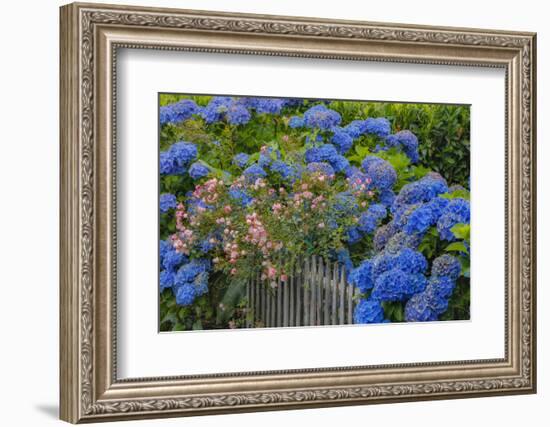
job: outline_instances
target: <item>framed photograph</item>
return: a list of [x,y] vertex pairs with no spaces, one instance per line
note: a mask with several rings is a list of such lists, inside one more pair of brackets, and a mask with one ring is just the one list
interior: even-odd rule
[[529,393],[536,392],[536,127],[536,36],[530,33],[88,4],[72,4],[61,7],[61,217],[60,350],[61,418],[72,423],[267,410]]

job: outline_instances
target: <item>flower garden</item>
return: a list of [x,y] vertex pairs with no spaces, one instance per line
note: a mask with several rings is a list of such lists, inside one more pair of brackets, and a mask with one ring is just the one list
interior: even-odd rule
[[344,267],[347,283],[355,288],[353,323],[411,322],[470,319],[470,297],[469,106],[458,105],[410,104],[309,99],[203,96],[161,94],[159,115],[160,229],[159,270],[160,331],[238,328],[264,326],[248,304],[245,289],[251,278],[259,277],[268,291],[286,285],[305,258],[314,255]]

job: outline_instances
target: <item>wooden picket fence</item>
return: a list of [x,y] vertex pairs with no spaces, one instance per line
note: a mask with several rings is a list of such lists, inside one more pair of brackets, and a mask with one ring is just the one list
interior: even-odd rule
[[353,311],[355,303],[354,297],[356,290],[353,285],[346,283],[345,267],[337,263],[325,263],[321,257],[313,256],[305,261],[300,271],[290,275],[287,283],[279,282],[275,288],[257,278],[249,281],[246,288],[246,295],[248,303],[247,310],[253,314],[247,323],[248,328],[261,326],[268,327],[340,325],[353,323]]

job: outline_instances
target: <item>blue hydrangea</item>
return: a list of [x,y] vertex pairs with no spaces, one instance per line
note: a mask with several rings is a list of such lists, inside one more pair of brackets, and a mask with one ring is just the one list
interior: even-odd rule
[[438,316],[434,309],[431,307],[427,299],[423,293],[418,294],[414,295],[406,302],[405,309],[404,317],[407,322],[436,321],[438,318]]
[[202,240],[198,245],[198,250],[203,254],[205,254],[215,248],[215,244],[211,243],[209,238]]
[[159,243],[159,259],[161,266],[164,258],[167,253],[173,250],[173,246],[172,243],[166,240],[160,240]]
[[444,294],[434,286],[429,285],[422,294],[424,299],[426,300],[432,310],[438,315],[443,314],[448,308],[448,297],[444,296]]
[[441,239],[449,241],[455,240],[456,238],[451,230],[451,228],[460,223],[470,223],[470,204],[468,200],[457,198],[450,201],[443,211],[437,223],[437,229]]
[[433,261],[432,266],[431,272],[432,276],[447,277],[452,280],[456,280],[460,276],[462,269],[461,265],[458,259],[449,254],[445,254],[438,257]]
[[165,289],[172,288],[174,282],[174,278],[175,276],[173,272],[168,270],[165,270],[161,271],[159,276],[160,292],[164,291]]
[[338,152],[335,146],[331,144],[324,144],[318,147],[309,148],[305,153],[305,159],[306,163],[317,163],[326,161],[330,163],[330,162],[334,157],[338,156]]
[[307,166],[307,170],[312,173],[316,172],[329,176],[331,176],[335,174],[334,168],[328,163],[324,162],[312,162],[314,163],[309,163]]
[[373,272],[373,277],[375,278],[386,272],[391,270],[397,267],[396,264],[396,259],[393,255],[383,252],[379,254],[372,258]]
[[392,223],[388,223],[377,228],[374,235],[373,240],[373,246],[376,251],[382,251],[388,242],[391,237],[395,234],[396,230]]
[[233,163],[240,168],[244,168],[247,164],[249,159],[249,155],[245,153],[239,153],[233,157]]
[[233,103],[233,99],[230,97],[224,97],[218,96],[212,98],[206,107],[202,108],[200,113],[206,123],[210,124],[216,122],[223,120],[225,114]]
[[237,201],[241,204],[241,206],[245,207],[249,205],[253,202],[253,198],[247,194],[244,190],[236,188],[233,188],[229,190],[229,196],[233,199]]
[[274,149],[271,147],[265,147],[261,152],[259,156],[258,163],[262,168],[266,168],[269,167],[274,160],[280,160],[281,156],[281,154],[278,150]]
[[174,160],[173,162],[172,154],[168,151],[163,151],[165,152],[160,152],[159,159],[159,170],[160,174],[164,175],[173,173],[174,169]]
[[266,172],[261,166],[257,164],[253,164],[244,170],[243,174],[248,178],[253,179],[255,179],[267,176]]
[[186,261],[186,257],[182,254],[173,249],[166,252],[162,259],[162,267],[166,270],[171,271],[175,271],[180,265]]
[[302,117],[296,116],[292,116],[294,117],[291,117],[288,124],[290,128],[296,129],[297,128],[301,128],[305,126],[304,120]]
[[184,284],[193,282],[198,275],[206,272],[210,270],[211,266],[210,261],[206,259],[194,259],[179,268],[175,276],[174,283],[177,287],[183,286]]
[[247,108],[242,105],[236,103],[232,103],[228,108],[226,114],[226,119],[228,123],[235,125],[240,125],[248,123],[251,119],[251,115]]
[[347,178],[353,179],[357,177],[361,177],[361,175],[365,175],[363,173],[358,167],[349,165],[351,166],[347,167],[344,172]]
[[328,162],[333,168],[337,172],[346,170],[349,166],[349,161],[344,157],[339,154],[335,146],[331,144],[324,144],[318,147],[312,147],[306,151],[305,156],[306,163],[315,163]]
[[319,104],[314,106],[307,110],[304,114],[304,120],[305,126],[311,128],[315,128],[323,130],[328,130],[335,126],[339,125],[341,121],[341,117],[339,113],[326,107],[324,104]]
[[429,173],[417,181],[404,185],[395,199],[394,204],[393,211],[404,206],[424,202],[428,202],[439,195],[448,192],[448,187],[446,181],[438,173]]
[[331,130],[333,130],[333,135],[331,139],[332,144],[336,146],[340,154],[345,154],[350,150],[353,145],[353,139],[343,128],[339,127],[335,127]]
[[408,156],[412,163],[416,163],[419,159],[418,148],[418,139],[413,133],[408,130],[404,130],[392,135],[388,135],[385,140],[387,147],[398,147]]
[[199,162],[194,162],[191,166],[189,170],[189,175],[190,175],[192,179],[197,180],[202,178],[208,175],[210,172],[209,168],[203,164]]
[[280,114],[281,110],[285,105],[285,100],[281,99],[273,98],[253,98],[251,103],[253,108],[255,109],[257,113],[276,114]]
[[367,212],[363,212],[360,217],[358,223],[358,229],[363,233],[369,234],[373,232],[376,228],[379,222],[377,217]]
[[454,291],[456,284],[455,280],[445,276],[432,276],[430,279],[426,289],[426,291],[443,299],[449,299]]
[[293,176],[293,170],[289,165],[284,162],[280,160],[275,160],[270,166],[270,170],[275,173],[278,173],[284,180]]
[[358,138],[360,136],[366,132],[366,121],[364,120],[354,120],[346,126],[344,128],[345,132],[349,135],[354,139]]
[[301,105],[304,103],[304,99],[298,98],[284,98],[283,101],[284,107],[296,107]]
[[381,137],[385,137],[389,135],[391,131],[391,123],[385,118],[381,117],[379,118],[367,118],[364,122],[364,133],[371,134]]
[[159,202],[159,208],[161,213],[165,213],[172,209],[175,209],[177,205],[177,200],[175,195],[168,193],[164,193],[160,195]]
[[194,101],[185,99],[178,102],[164,106],[160,108],[160,124],[163,125],[170,123],[174,124],[182,122],[190,118],[195,114],[198,114],[200,110]]
[[197,296],[194,284],[187,283],[178,287],[176,291],[176,303],[181,306],[187,306],[192,304],[195,300]]
[[404,248],[396,255],[397,259],[397,264],[402,271],[415,274],[418,273],[423,273],[427,270],[428,264],[426,259],[422,253],[414,250],[410,248]]
[[423,233],[427,231],[437,220],[439,216],[435,216],[430,204],[423,204],[407,216],[406,223],[402,229],[408,234]]
[[346,232],[346,236],[348,244],[353,244],[359,242],[357,241],[361,240],[362,236],[358,227],[354,226],[355,227],[350,227]]
[[160,174],[182,174],[186,172],[188,166],[198,155],[197,147],[193,143],[181,141],[170,146],[168,150],[160,153]]
[[394,268],[379,275],[375,280],[374,287],[371,296],[382,301],[402,301],[410,297],[416,293],[423,291],[426,286],[426,278],[421,274],[410,274],[405,272],[398,268]]
[[355,285],[360,291],[364,293],[371,289],[374,285],[373,280],[373,266],[371,260],[365,260],[357,267],[350,271],[348,279],[348,282]]
[[194,282],[196,295],[201,296],[207,293],[208,291],[208,281],[209,275],[206,273],[200,273],[196,278]]
[[392,206],[395,200],[395,193],[391,190],[382,190],[379,195],[379,202],[386,206],[388,208]]
[[330,161],[329,161],[335,172],[339,172],[344,171],[350,166],[349,162],[346,157],[342,156],[343,155],[339,155],[335,157]]
[[396,254],[403,249],[406,248],[416,249],[420,244],[424,235],[419,234],[409,235],[403,232],[398,232],[390,237],[385,247],[385,251],[392,254]]
[[354,310],[354,323],[358,324],[362,324],[381,323],[385,322],[384,316],[384,312],[383,308],[378,300],[372,298],[368,299],[360,299]]
[[385,206],[381,204],[371,204],[367,210],[367,211],[362,213],[359,219],[359,230],[364,233],[372,233],[376,228],[381,220],[385,218],[387,214],[387,210]]
[[363,169],[365,173],[371,180],[373,186],[380,190],[388,190],[392,188],[397,180],[397,173],[391,164],[384,160],[374,156],[367,156],[362,163]]

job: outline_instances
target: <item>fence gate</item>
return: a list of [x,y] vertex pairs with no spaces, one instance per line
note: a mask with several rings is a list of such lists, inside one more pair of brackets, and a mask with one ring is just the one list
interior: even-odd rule
[[346,283],[345,267],[337,263],[325,264],[323,257],[313,256],[305,261],[301,271],[290,274],[287,282],[278,282],[276,287],[272,288],[268,283],[258,278],[248,281],[246,291],[248,310],[252,311],[254,319],[247,322],[247,327],[254,327],[257,322],[261,322],[266,327],[341,325],[353,323],[353,311],[355,303],[354,297],[356,290],[353,285]]

